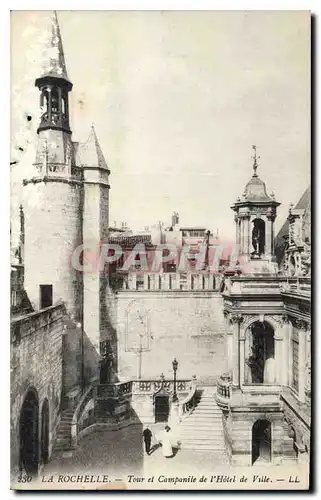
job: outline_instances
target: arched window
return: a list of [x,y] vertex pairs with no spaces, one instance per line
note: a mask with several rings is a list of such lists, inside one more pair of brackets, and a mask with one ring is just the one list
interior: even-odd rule
[[261,219],[254,219],[253,221],[252,238],[252,242],[253,250],[251,254],[253,256],[255,256],[260,257],[263,253],[264,255],[265,247],[265,222]]
[[272,384],[276,382],[275,377],[275,350],[274,331],[268,322],[262,322],[257,321],[248,328],[246,340],[246,350],[248,354],[245,361],[245,383],[260,384]]
[[62,114],[65,115],[66,113],[66,97],[64,96],[62,96],[61,105],[62,103]]
[[51,107],[52,113],[58,113],[59,111],[59,97],[58,90],[57,88],[53,88],[51,92]]

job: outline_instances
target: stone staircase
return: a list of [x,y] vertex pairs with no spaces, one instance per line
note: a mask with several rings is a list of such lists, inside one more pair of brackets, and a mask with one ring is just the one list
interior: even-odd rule
[[288,434],[288,424],[284,422],[284,433],[282,447],[282,463],[288,465],[292,465],[297,464],[297,458],[294,447],[294,443],[293,438],[289,437]]
[[73,407],[67,409],[62,412],[61,419],[57,429],[56,436],[56,440],[54,448],[54,452],[68,451],[72,449],[71,436],[71,428],[72,420],[75,410],[76,405]]
[[216,403],[214,396],[216,388],[212,387],[204,387],[199,391],[194,410],[178,425],[177,430],[178,439],[181,443],[181,449],[202,450],[215,451],[221,453],[225,457],[225,445],[222,420],[222,413]]

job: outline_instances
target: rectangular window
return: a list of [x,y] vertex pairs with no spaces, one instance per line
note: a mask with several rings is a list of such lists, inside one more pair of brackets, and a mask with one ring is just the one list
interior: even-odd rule
[[299,389],[299,338],[297,330],[293,329],[292,340],[292,387],[297,393]]
[[40,285],[40,309],[41,309],[52,306],[53,302],[53,286],[51,285]]

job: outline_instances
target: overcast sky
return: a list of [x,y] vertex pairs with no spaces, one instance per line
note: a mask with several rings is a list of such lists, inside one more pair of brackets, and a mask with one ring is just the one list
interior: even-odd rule
[[[243,191],[252,174],[251,145],[256,143],[260,157],[258,175],[266,182],[268,193],[273,192],[280,203],[277,230],[287,218],[289,203],[296,203],[309,183],[310,167],[310,66],[309,13],[297,11],[208,12],[158,12],[58,11],[68,74],[74,85],[71,95],[71,124],[74,140],[85,141],[93,122],[111,172],[110,223],[125,221],[133,228],[141,228],[159,221],[169,224],[173,210],[179,212],[181,225],[198,225],[219,231],[222,238],[234,238],[234,218],[230,206]],[[37,114],[38,93],[33,80],[39,75],[41,60],[41,35],[48,20],[45,12],[22,12],[12,12],[12,131],[13,147],[23,143],[25,153],[13,152],[20,161],[12,170],[12,208],[14,214],[21,199],[21,179],[31,171],[36,141],[36,124],[34,119],[27,130],[25,113]]]

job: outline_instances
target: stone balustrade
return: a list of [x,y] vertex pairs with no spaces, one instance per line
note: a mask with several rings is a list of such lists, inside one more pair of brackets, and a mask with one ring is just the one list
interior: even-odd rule
[[190,390],[186,397],[178,402],[179,408],[178,412],[178,416],[180,421],[184,418],[190,414],[195,407],[195,398],[196,394],[197,384],[196,376],[193,376],[190,386]]
[[[174,387],[174,381],[172,380],[161,379],[157,380],[153,379],[147,380],[137,380],[132,382],[132,391],[133,395],[149,394],[151,395],[160,390],[161,388],[170,393],[173,393]],[[191,380],[182,379],[184,380],[176,380],[176,389],[178,396],[185,393],[190,391]]]
[[126,290],[147,291],[166,291],[170,290],[195,291],[217,291],[220,289],[221,279],[220,275],[200,272],[198,273],[187,272],[165,273],[152,273],[140,271],[130,271],[126,274],[117,273],[118,274],[110,278],[110,283],[113,288]]
[[97,385],[96,389],[95,400],[106,400],[112,398],[117,399],[121,399],[131,397],[132,391],[132,382],[122,382],[106,384],[101,384]]
[[217,390],[215,398],[218,405],[221,409],[228,409],[230,401],[231,395],[231,391],[232,379],[231,375],[227,374],[222,374],[217,380]]

